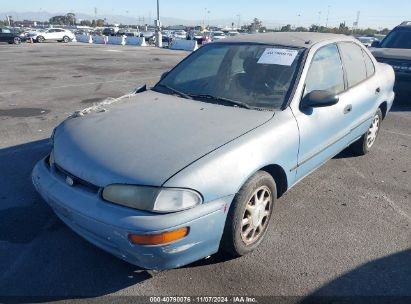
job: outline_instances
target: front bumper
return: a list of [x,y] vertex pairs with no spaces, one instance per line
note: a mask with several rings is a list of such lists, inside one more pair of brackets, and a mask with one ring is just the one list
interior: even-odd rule
[[[33,185],[47,203],[52,207],[58,217],[74,231],[98,247],[132,264],[148,269],[160,270],[180,267],[193,262],[217,252],[219,247],[227,214],[226,213],[233,198],[232,196],[201,205],[195,208],[181,212],[169,214],[155,214],[126,208],[108,203],[102,200],[100,195],[79,187],[70,187],[62,177],[57,174],[47,165],[45,160],[41,160],[36,164],[32,174]],[[129,242],[128,237],[129,233],[140,234],[154,234],[180,228],[189,226],[190,232],[185,238],[170,244],[158,246],[145,246],[135,245]]]

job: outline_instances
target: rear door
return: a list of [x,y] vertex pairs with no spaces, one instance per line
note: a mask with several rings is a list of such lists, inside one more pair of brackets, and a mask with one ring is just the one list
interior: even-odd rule
[[374,116],[381,88],[380,87],[378,78],[375,74],[375,68],[373,63],[369,56],[361,46],[353,42],[342,42],[338,44],[340,51],[346,74],[348,90],[347,90],[346,94],[350,101],[351,111],[348,115],[350,123],[351,134],[350,135],[350,142],[354,141],[363,135],[368,129]]
[[315,54],[310,64],[309,70],[305,82],[305,95],[315,90],[321,90],[328,91],[339,96],[339,102],[333,106],[318,108],[300,109],[294,113],[300,130],[300,146],[296,176],[297,180],[302,178],[344,149],[348,143],[348,135],[350,131],[350,123],[348,119],[349,107],[351,103],[350,97],[345,93],[346,87],[343,66],[337,45],[333,43],[320,48]]

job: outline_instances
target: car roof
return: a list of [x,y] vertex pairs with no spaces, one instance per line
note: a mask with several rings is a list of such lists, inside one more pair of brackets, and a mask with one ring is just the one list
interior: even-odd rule
[[224,42],[215,42],[218,43],[228,43],[232,42],[243,43],[256,43],[281,45],[302,48],[310,48],[314,45],[321,42],[332,41],[356,41],[353,37],[348,36],[339,34],[334,34],[311,32],[275,32],[273,33],[254,34],[244,35],[237,35],[237,36],[225,39]]

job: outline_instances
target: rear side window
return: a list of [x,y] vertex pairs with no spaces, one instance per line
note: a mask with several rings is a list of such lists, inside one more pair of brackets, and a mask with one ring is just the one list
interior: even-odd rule
[[369,55],[363,50],[363,54],[365,62],[367,74],[367,78],[368,77],[372,76],[375,72],[375,68],[373,63]]
[[339,45],[343,61],[346,71],[348,86],[350,88],[365,80],[367,77],[367,71],[365,62],[362,48],[354,43],[347,42],[349,43],[340,43]]
[[306,80],[306,92],[307,94],[315,90],[323,90],[338,94],[344,91],[344,76],[341,59],[339,53],[337,46],[334,44],[326,46],[317,51],[313,58]]

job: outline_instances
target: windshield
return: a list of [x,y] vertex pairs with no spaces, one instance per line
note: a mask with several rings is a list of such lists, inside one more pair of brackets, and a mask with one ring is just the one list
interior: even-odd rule
[[382,48],[387,48],[406,49],[411,49],[411,30],[399,29],[390,33],[384,40],[381,45]]
[[302,50],[278,46],[255,44],[228,44],[212,44],[204,46],[187,58],[163,78],[153,89],[158,92],[192,98],[198,100],[217,103],[226,105],[275,110],[280,109],[287,100],[291,90],[300,62]]

